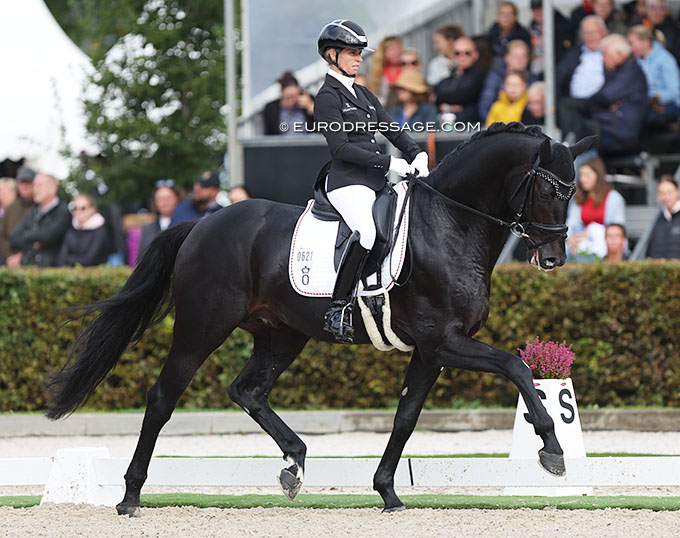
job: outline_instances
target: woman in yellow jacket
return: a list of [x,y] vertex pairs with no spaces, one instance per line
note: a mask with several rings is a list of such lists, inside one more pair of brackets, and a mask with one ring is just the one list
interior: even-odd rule
[[527,82],[525,75],[519,72],[511,72],[505,76],[503,89],[499,93],[499,98],[491,107],[485,123],[485,127],[489,127],[492,123],[497,122],[507,123],[520,121],[525,107],[528,101]]

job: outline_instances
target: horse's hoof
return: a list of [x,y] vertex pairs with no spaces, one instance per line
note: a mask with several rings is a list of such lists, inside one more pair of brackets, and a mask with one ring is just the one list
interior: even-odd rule
[[566,475],[566,471],[563,454],[551,454],[540,449],[539,454],[539,466],[551,475],[560,477]]
[[125,505],[121,503],[116,506],[116,508],[118,515],[127,515],[130,517],[141,517],[141,513],[139,505]]
[[302,482],[293,471],[297,469],[297,466],[293,466],[282,470],[280,474],[277,478],[283,493],[288,497],[291,502],[295,500],[302,486]]
[[385,507],[382,512],[385,513],[394,513],[404,511],[406,508],[403,504],[391,507]]

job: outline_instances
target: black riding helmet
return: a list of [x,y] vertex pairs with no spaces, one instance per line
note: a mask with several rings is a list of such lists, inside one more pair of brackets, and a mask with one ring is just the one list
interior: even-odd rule
[[[345,76],[351,76],[339,67],[337,63],[337,59],[342,49],[351,49],[363,51],[373,52],[374,50],[368,47],[368,40],[365,32],[358,24],[352,21],[344,19],[337,19],[325,25],[319,34],[317,42],[319,54],[329,63],[339,68]],[[336,49],[336,60],[334,61],[325,56],[326,51],[331,48]]]

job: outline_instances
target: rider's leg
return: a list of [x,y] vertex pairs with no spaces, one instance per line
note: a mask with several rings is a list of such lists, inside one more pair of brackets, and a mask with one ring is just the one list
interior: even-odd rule
[[334,334],[338,342],[353,343],[353,328],[351,322],[352,304],[354,292],[359,279],[362,268],[375,241],[376,233],[372,212],[372,207],[375,200],[375,193],[372,189],[359,185],[352,185],[329,192],[328,197],[353,232],[359,232],[359,240],[354,235],[348,245],[340,265],[330,307],[325,317],[324,329]]

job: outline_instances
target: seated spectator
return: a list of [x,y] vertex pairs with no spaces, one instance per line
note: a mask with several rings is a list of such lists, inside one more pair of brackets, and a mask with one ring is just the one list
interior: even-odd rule
[[628,258],[628,244],[625,226],[617,223],[607,224],[605,231],[605,239],[607,250],[605,261],[616,262],[626,261]]
[[527,76],[530,84],[536,81],[536,77],[529,75],[530,49],[524,41],[518,40],[514,40],[509,43],[503,59],[497,59],[493,63],[491,69],[486,75],[477,106],[480,118],[486,119],[492,104],[499,98],[499,93],[503,88],[504,81],[506,76],[509,72],[524,72]]
[[[531,39],[531,45],[532,57],[530,69],[531,75],[543,79],[544,61],[543,12],[542,0],[531,0],[530,4],[533,17],[529,27],[529,31]],[[557,64],[564,55],[573,45],[575,40],[574,31],[571,21],[567,19],[555,6],[553,19],[554,21],[554,60]]]
[[410,70],[415,71],[420,73],[422,70],[422,65],[419,54],[417,50],[413,48],[407,48],[403,50],[400,61],[401,68],[401,72]]
[[634,151],[639,143],[640,132],[647,112],[647,85],[645,76],[631,52],[627,39],[619,34],[614,34],[602,40],[603,56],[603,64],[607,72],[605,85],[589,99],[565,101],[560,102],[560,113],[562,128],[565,133],[573,132],[577,139],[590,134],[600,134],[600,148],[606,152]]
[[[4,216],[7,209],[17,198],[16,181],[14,178],[10,178],[0,178],[0,231],[3,226]],[[4,263],[5,258],[9,255],[9,240],[4,238],[0,234],[0,264]]]
[[5,209],[0,230],[0,257],[3,263],[14,266],[20,265],[21,255],[18,249],[13,249],[10,244],[10,238],[11,234],[31,209],[35,207],[33,199],[33,181],[35,174],[30,168],[24,165],[19,167],[17,171],[16,186],[18,197]]
[[412,127],[416,124],[423,124],[436,121],[437,110],[433,103],[428,102],[430,92],[430,88],[425,83],[424,77],[418,72],[411,70],[403,70],[400,76],[392,86],[396,91],[400,104],[396,107],[390,110],[390,114],[394,120],[398,122],[400,126],[408,125]]
[[73,218],[71,222],[71,226],[66,232],[57,257],[56,266],[73,266],[78,264],[84,266],[94,266],[106,263],[111,249],[110,238],[105,223],[105,219],[98,211],[93,198],[86,194],[80,194],[73,200],[72,205]]
[[[314,102],[308,91],[302,92],[297,80],[291,71],[285,71],[278,80],[281,87],[281,98],[266,104],[264,111],[264,131],[266,135],[287,135],[302,134],[306,132],[310,132],[313,128],[314,116]],[[289,126],[285,131],[280,128],[283,122]],[[295,124],[298,128],[294,129]]]
[[647,0],[631,0],[631,1],[623,5],[623,11],[626,18],[626,23],[629,28],[637,25],[643,24],[647,18],[648,13],[647,8]]
[[475,68],[478,55],[474,42],[470,38],[462,37],[455,41],[454,54],[457,60],[457,65],[451,76],[441,81],[435,88],[436,102],[441,112],[453,112],[456,116],[456,121],[469,122],[478,122],[477,103],[485,77],[484,73]]
[[186,199],[178,204],[173,213],[171,221],[171,226],[180,222],[199,220],[217,211],[223,207],[216,200],[220,187],[219,176],[214,172],[206,170],[194,184],[192,194]]
[[488,35],[484,34],[471,37],[477,51],[478,58],[475,64],[475,68],[485,74],[490,71],[494,58],[491,48],[491,43]]
[[578,183],[576,192],[569,206],[566,223],[568,227],[568,253],[571,257],[584,261],[595,258],[604,258],[606,254],[605,226],[613,223],[625,225],[625,202],[622,196],[612,188],[606,179],[606,168],[601,158],[597,157],[587,161],[581,165],[578,171]]
[[680,191],[677,183],[669,173],[661,177],[657,189],[657,196],[661,206],[661,211],[653,228],[647,250],[647,257],[656,258],[680,258]]
[[680,72],[676,59],[662,45],[653,39],[652,31],[643,25],[638,25],[629,30],[628,39],[635,56],[646,77],[648,87],[649,109],[646,119],[647,123],[653,126],[664,125],[677,119],[680,114]]
[[680,29],[677,24],[673,21],[671,11],[665,0],[648,0],[647,8],[648,14],[648,19],[645,24],[650,26],[657,35],[659,31],[663,36],[663,43],[667,50],[680,62]]
[[504,89],[499,93],[499,98],[492,106],[485,122],[485,128],[496,122],[508,123],[520,121],[524,110],[528,100],[527,87],[527,82],[525,74],[520,72],[512,72],[505,76]]
[[433,35],[433,42],[434,48],[439,54],[428,63],[427,69],[426,82],[432,87],[436,86],[441,80],[450,76],[455,66],[454,44],[456,40],[464,35],[460,26],[456,25],[447,25],[437,29]]
[[570,19],[573,28],[578,28],[585,17],[595,14],[592,0],[582,0],[581,4],[574,8],[570,14]]
[[140,241],[137,258],[139,258],[154,238],[169,227],[175,209],[179,202],[179,195],[175,187],[173,180],[157,180],[153,196],[153,208],[157,216],[154,221],[143,226]]
[[613,0],[593,0],[593,10],[594,14],[602,18],[607,28],[608,34],[615,34],[626,35],[628,27],[625,22],[625,16],[620,10],[616,9]]
[[397,36],[388,36],[380,42],[371,58],[371,62],[368,79],[368,89],[376,96],[387,110],[397,104],[396,93],[390,93],[390,85],[396,81],[401,72],[401,57],[403,49],[401,41]]
[[15,267],[22,265],[36,265],[40,267],[55,266],[63,238],[70,225],[71,217],[67,204],[58,197],[58,182],[53,176],[46,174],[37,174],[33,182],[34,200],[37,206],[30,210],[10,236],[10,246],[19,251],[17,255],[10,256],[7,261],[8,266]]
[[527,104],[522,114],[521,122],[526,125],[545,125],[545,82],[534,82],[528,89],[528,99]]
[[529,46],[531,46],[530,36],[527,30],[517,22],[517,7],[512,1],[503,1],[498,5],[497,16],[497,21],[491,27],[488,32],[489,37],[491,41],[491,45],[494,56],[501,57],[505,54],[508,43],[513,40],[518,39],[522,40]]

